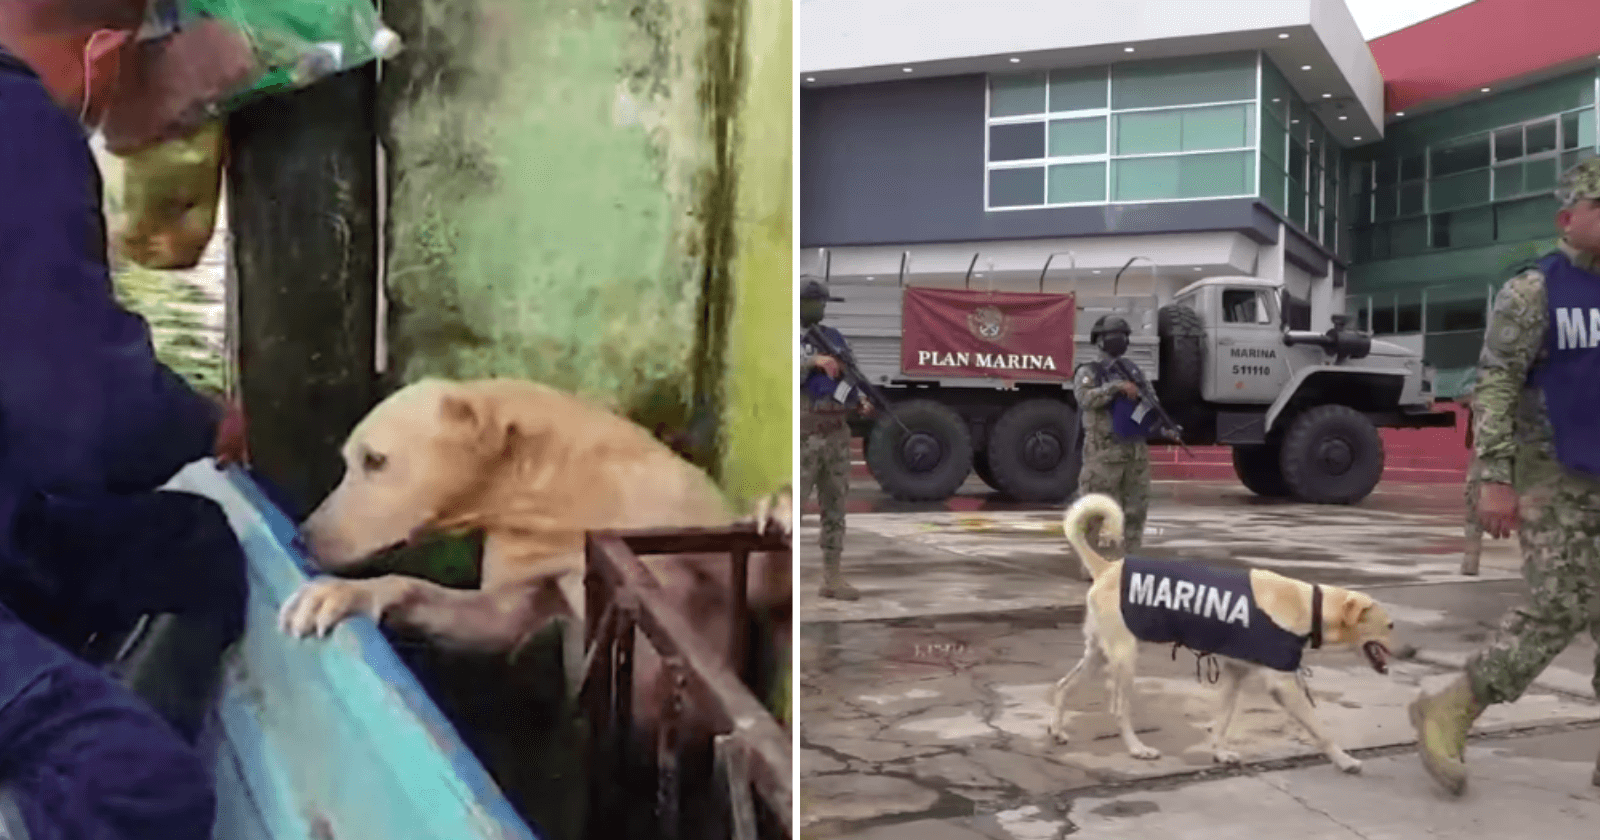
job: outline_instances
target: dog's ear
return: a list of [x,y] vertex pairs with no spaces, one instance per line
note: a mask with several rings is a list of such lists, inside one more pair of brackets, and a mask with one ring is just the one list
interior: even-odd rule
[[1370,597],[1358,592],[1343,592],[1343,602],[1339,605],[1340,615],[1340,623],[1342,627],[1353,628],[1358,626],[1364,613],[1373,606],[1373,601]]
[[499,420],[491,402],[476,394],[462,390],[455,390],[442,395],[440,403],[440,414],[445,427],[453,437],[469,442],[474,449],[487,454],[498,453],[505,448],[510,430],[507,425]]

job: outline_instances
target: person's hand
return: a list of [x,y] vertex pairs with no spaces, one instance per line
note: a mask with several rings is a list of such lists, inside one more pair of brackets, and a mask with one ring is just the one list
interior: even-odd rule
[[218,402],[223,406],[223,416],[217,426],[215,442],[213,448],[214,457],[219,468],[234,464],[247,465],[249,460],[246,419],[242,407],[238,402],[219,398]]
[[1507,538],[1519,526],[1518,500],[1514,489],[1510,484],[1495,482],[1486,482],[1481,485],[1478,503],[1478,518],[1485,532],[1496,538]]
[[876,412],[876,408],[872,402],[868,400],[862,400],[859,404],[859,410],[862,416],[869,418],[874,416]]
[[1141,396],[1138,386],[1133,382],[1124,380],[1120,385],[1120,391],[1126,396],[1131,399],[1137,399]]
[[824,355],[820,354],[812,357],[812,364],[825,372],[830,378],[839,379],[841,375],[841,365],[838,359],[832,356]]

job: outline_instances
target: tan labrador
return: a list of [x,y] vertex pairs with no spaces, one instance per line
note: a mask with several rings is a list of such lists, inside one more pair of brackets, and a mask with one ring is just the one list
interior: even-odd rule
[[[1116,543],[1122,539],[1123,513],[1116,501],[1104,495],[1089,493],[1072,504],[1064,514],[1064,536],[1092,575],[1084,626],[1085,650],[1082,658],[1052,689],[1054,714],[1048,730],[1062,744],[1069,740],[1065,729],[1066,697],[1092,671],[1105,666],[1110,671],[1112,712],[1117,718],[1123,743],[1133,757],[1154,760],[1161,752],[1143,743],[1134,732],[1130,707],[1139,643],[1123,616],[1123,561],[1108,561],[1089,545],[1086,535],[1092,520],[1100,520],[1102,536]],[[1307,730],[1316,744],[1336,767],[1348,773],[1358,773],[1362,765],[1336,744],[1309,702],[1306,685],[1297,675],[1234,658],[1221,656],[1221,712],[1212,727],[1211,751],[1217,763],[1239,763],[1240,757],[1228,748],[1228,730],[1239,708],[1241,686],[1247,678],[1258,677],[1266,683],[1270,696]],[[1383,607],[1364,594],[1333,586],[1321,586],[1321,643],[1360,650],[1378,673],[1387,673],[1393,623]],[[1313,585],[1255,568],[1248,572],[1249,586],[1257,607],[1279,630],[1298,636],[1313,637]],[[1190,593],[1197,609],[1202,597]],[[1227,609],[1216,609],[1211,615],[1223,615]]]
[[[583,618],[584,539],[590,530],[721,527],[737,521],[719,490],[703,471],[677,455],[643,428],[598,405],[557,389],[519,379],[462,381],[424,380],[400,390],[373,409],[350,434],[343,450],[346,469],[342,482],[304,523],[302,531],[314,562],[329,573],[353,572],[388,549],[434,533],[482,532],[484,540],[480,588],[454,589],[414,577],[393,574],[367,579],[319,578],[307,583],[283,605],[279,620],[287,633],[325,635],[341,620],[357,614],[423,635],[446,647],[486,653],[511,651],[553,619]],[[726,654],[729,563],[726,555],[645,557],[645,563],[715,649]],[[751,557],[750,605],[787,617],[790,564],[758,554]],[[759,507],[760,522],[792,533],[791,510],[784,495]],[[652,668],[643,649],[636,666],[643,675]]]

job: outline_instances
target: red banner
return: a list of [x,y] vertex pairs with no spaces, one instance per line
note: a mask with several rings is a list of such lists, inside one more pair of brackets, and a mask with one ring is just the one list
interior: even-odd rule
[[929,288],[906,288],[903,294],[901,370],[906,374],[923,376],[997,378],[1010,381],[1071,381],[1074,343],[1075,299],[1073,294],[995,292]]

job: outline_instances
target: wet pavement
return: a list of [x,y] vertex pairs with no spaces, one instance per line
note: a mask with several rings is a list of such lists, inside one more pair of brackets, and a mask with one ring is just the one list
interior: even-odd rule
[[[1316,710],[1344,748],[1366,763],[1360,776],[1339,774],[1259,686],[1248,687],[1231,745],[1245,763],[1237,768],[1217,766],[1205,748],[1217,694],[1189,652],[1148,645],[1141,654],[1133,704],[1135,728],[1161,759],[1135,760],[1125,753],[1098,680],[1072,697],[1066,745],[1047,737],[1048,689],[1081,655],[1083,582],[1060,535],[1059,510],[1002,505],[975,493],[951,503],[851,515],[844,563],[863,600],[851,603],[817,599],[816,516],[802,519],[802,836],[809,838],[986,838],[1274,836],[1289,828],[1308,837],[1423,837],[1435,832],[1503,832],[1499,836],[1590,837],[1600,810],[1600,788],[1590,787],[1590,773],[1600,742],[1600,710],[1590,684],[1596,646],[1587,638],[1574,643],[1518,703],[1491,708],[1468,755],[1476,780],[1464,799],[1453,803],[1435,793],[1416,758],[1404,707],[1420,688],[1448,680],[1522,595],[1513,541],[1488,541],[1479,578],[1460,576],[1459,493],[1436,486],[1389,486],[1354,508],[1260,502],[1234,484],[1158,483],[1144,553],[1252,564],[1307,580],[1361,589],[1385,604],[1397,622],[1397,642],[1416,646],[1416,656],[1379,676],[1355,653],[1317,650],[1306,657]],[[1507,810],[1539,809],[1543,823],[1512,823]],[[865,487],[856,506],[882,509]]]

